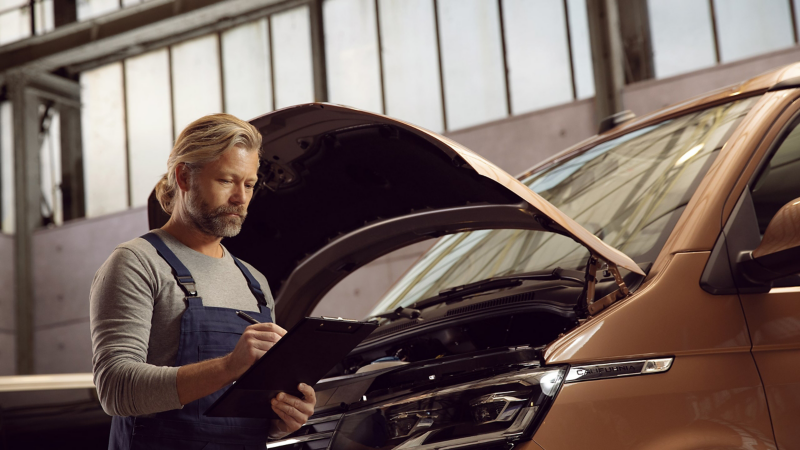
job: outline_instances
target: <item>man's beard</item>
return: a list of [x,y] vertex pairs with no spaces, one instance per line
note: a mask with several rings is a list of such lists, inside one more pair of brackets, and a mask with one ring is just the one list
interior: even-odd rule
[[[187,196],[186,211],[190,219],[197,229],[209,235],[220,237],[232,237],[237,235],[240,231],[247,213],[243,207],[229,206],[223,206],[213,209],[204,201],[198,193],[197,186],[191,186]],[[239,214],[237,215],[227,215],[229,214]]]

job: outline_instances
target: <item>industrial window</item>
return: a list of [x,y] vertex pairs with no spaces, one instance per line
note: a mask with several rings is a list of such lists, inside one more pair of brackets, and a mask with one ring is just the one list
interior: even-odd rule
[[500,20],[497,2],[486,0],[439,0],[437,3],[440,32],[445,98],[448,125],[448,129],[458,129],[476,125],[505,117],[508,113],[506,97],[505,72],[500,29]]
[[14,182],[14,157],[13,153],[14,143],[12,108],[11,102],[0,102],[0,231],[6,233],[13,233],[15,228]]
[[378,113],[383,113],[382,93],[376,24],[375,0],[326,0],[323,4],[326,64],[328,83],[328,95],[331,102],[355,107]]
[[77,0],[77,18],[79,21],[91,19],[115,11],[119,9],[120,5],[119,0]]
[[0,0],[0,45],[15,41],[30,36],[31,32],[30,21],[30,9],[24,5],[28,4],[28,0]]
[[576,91],[575,95],[576,99],[583,99],[593,97],[595,92],[592,57],[591,52],[586,5],[586,0],[567,0],[567,7],[572,57],[573,76],[575,81]]
[[269,33],[267,18],[233,28],[221,34],[224,91],[226,112],[246,120],[265,114],[273,109],[272,84],[270,69]]
[[535,2],[524,0],[503,0],[502,5],[511,98],[512,112],[518,114],[568,102],[573,99],[573,91],[567,34],[565,6],[563,0],[542,0]]
[[217,35],[213,34],[183,42],[172,47],[172,75],[174,120],[176,136],[190,123],[205,115],[223,112],[218,44]]
[[131,207],[146,206],[148,198],[155,185],[166,170],[166,161],[172,146],[173,139],[171,95],[170,91],[169,54],[166,48],[130,58],[125,61],[126,111],[130,175]]
[[434,10],[433,0],[405,0],[401,2],[389,0],[379,0],[378,4],[384,81],[385,110],[388,115],[401,119],[437,132],[444,132],[444,125]]
[[86,216],[93,217],[123,210],[128,207],[128,199],[125,122],[123,91],[123,77],[122,62],[117,62],[81,73],[80,81],[82,93],[82,126],[84,170],[86,201]]
[[776,50],[794,45],[790,6],[788,0],[760,0],[756,2],[749,0],[714,0],[721,63],[741,59]]
[[274,71],[275,97],[276,109],[296,104],[314,101],[314,87],[312,61],[309,10],[307,6],[297,8],[276,14],[271,16],[271,31]]
[[655,71],[656,78],[663,78],[715,65],[716,60],[710,5],[706,2],[699,2],[695,0],[648,0],[648,6]]

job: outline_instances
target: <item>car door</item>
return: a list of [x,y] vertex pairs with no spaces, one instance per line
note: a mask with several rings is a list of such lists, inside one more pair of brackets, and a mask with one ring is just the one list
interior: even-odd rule
[[[800,440],[800,428],[796,426],[800,419],[800,276],[794,276],[775,281],[769,286],[759,286],[749,283],[738,270],[733,269],[752,341],[752,353],[763,382],[778,448],[796,448]],[[758,228],[758,236],[754,232],[734,233],[729,238],[729,252],[733,246],[750,250],[759,243],[771,219],[781,207],[800,198],[800,115],[796,115],[786,125],[756,169],[748,187],[736,207],[741,211],[738,216],[740,229],[753,228],[754,218]],[[735,266],[738,255],[732,253],[731,260]],[[731,237],[740,241],[731,243]]]

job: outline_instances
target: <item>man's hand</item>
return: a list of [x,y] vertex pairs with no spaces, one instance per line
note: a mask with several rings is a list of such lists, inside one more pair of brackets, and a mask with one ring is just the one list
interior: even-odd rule
[[271,348],[286,334],[286,330],[274,323],[259,323],[247,327],[237,343],[233,351],[225,357],[227,367],[234,379],[238,379],[245,371]]
[[311,386],[302,383],[298,385],[298,390],[305,396],[302,400],[294,396],[282,392],[271,401],[272,409],[281,419],[273,421],[274,432],[271,433],[272,437],[280,437],[291,433],[299,429],[308,419],[313,414],[316,403],[316,399],[315,392]]
[[182,366],[178,370],[176,382],[179,400],[182,405],[206,396],[224,387],[237,379],[256,361],[268,350],[273,347],[282,336],[286,334],[286,330],[273,323],[261,323],[248,326],[238,341],[232,353],[222,357]]

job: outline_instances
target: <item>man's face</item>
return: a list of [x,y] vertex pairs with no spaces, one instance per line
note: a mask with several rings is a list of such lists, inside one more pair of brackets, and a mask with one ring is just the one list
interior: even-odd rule
[[217,237],[232,237],[240,232],[256,182],[259,159],[257,151],[251,151],[238,147],[233,147],[223,153],[218,160],[207,164],[200,170],[189,176],[189,190],[186,197],[186,211],[190,219],[201,232]]

